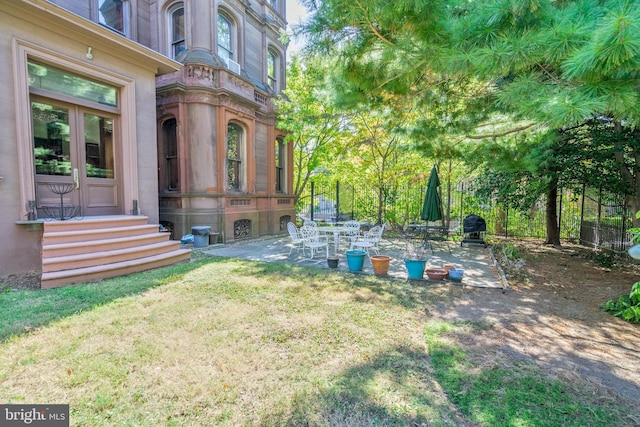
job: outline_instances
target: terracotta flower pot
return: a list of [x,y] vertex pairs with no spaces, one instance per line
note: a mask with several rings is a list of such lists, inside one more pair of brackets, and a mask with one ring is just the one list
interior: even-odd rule
[[390,259],[391,261],[391,257],[384,255],[375,255],[370,257],[373,266],[374,274],[377,275],[384,275],[388,274]]
[[426,272],[427,275],[430,280],[442,280],[446,277],[447,273],[445,270],[441,269],[427,269]]

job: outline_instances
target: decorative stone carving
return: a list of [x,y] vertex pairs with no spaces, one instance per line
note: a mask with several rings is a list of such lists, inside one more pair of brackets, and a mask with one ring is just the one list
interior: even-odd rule
[[238,89],[249,93],[254,90],[254,86],[250,83],[230,72],[227,72],[227,78],[228,82]]
[[186,78],[189,79],[204,80],[212,82],[215,81],[215,72],[214,68],[206,65],[200,64],[186,64],[185,67]]
[[238,220],[234,222],[234,239],[245,238],[251,236],[251,220],[245,219],[241,219],[243,220]]
[[259,103],[265,106],[267,105],[268,97],[265,95],[257,91],[254,91],[254,100]]
[[287,230],[287,226],[288,222],[291,222],[291,216],[289,215],[283,215],[285,216],[281,216],[279,222],[280,231],[284,231]]

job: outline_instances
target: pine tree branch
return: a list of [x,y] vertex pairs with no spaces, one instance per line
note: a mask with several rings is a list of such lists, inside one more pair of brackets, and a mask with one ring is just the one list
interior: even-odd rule
[[532,127],[536,126],[536,123],[533,123],[510,129],[503,132],[489,134],[475,135],[466,135],[466,138],[471,139],[475,139],[477,140],[489,138],[496,138],[523,131]]
[[366,19],[366,23],[367,25],[374,34],[382,41],[386,43],[391,46],[395,45],[392,41],[383,36],[368,18],[366,9],[364,8],[359,0],[356,0],[356,3],[358,6],[362,11]]

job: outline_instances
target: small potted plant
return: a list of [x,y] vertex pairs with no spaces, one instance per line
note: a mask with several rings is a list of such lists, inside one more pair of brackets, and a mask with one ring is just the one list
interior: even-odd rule
[[422,247],[418,247],[410,243],[408,243],[403,252],[403,256],[409,279],[422,279],[425,271],[426,263],[428,258],[426,249]]
[[339,263],[339,258],[336,254],[336,256],[331,256],[327,257],[327,261],[329,269],[330,268],[337,268]]

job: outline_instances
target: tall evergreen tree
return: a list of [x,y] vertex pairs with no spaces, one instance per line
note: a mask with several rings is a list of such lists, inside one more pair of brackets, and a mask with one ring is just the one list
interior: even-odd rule
[[[319,3],[309,0],[308,5],[317,7],[307,29],[316,48],[338,52],[334,78],[344,104],[376,103],[382,101],[386,92],[399,94],[437,109],[444,107],[456,115],[442,115],[424,123],[423,132],[428,135],[433,129],[480,138],[512,135],[531,130],[553,135],[605,115],[619,125],[612,132],[623,132],[624,127],[634,126],[640,119],[637,78],[640,70],[640,3],[628,0],[486,0],[482,1],[454,0],[401,0],[390,2],[383,0],[323,0]],[[640,207],[640,192],[636,192],[630,205],[635,213]],[[495,129],[494,117],[508,117],[510,122]],[[542,145],[537,152],[553,156],[554,151]],[[555,203],[552,184],[547,195],[550,205]],[[617,156],[625,156],[625,151],[620,149]],[[492,131],[486,133],[487,126],[494,126]],[[444,125],[438,129],[437,120]]]

